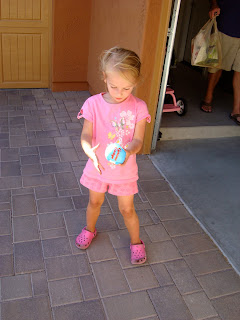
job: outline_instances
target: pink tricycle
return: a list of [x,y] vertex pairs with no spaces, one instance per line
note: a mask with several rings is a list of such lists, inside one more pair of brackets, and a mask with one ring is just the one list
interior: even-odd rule
[[181,116],[185,115],[187,111],[187,107],[186,100],[182,98],[180,98],[176,99],[174,92],[174,90],[170,87],[168,86],[166,90],[166,93],[165,100],[163,108],[163,112],[177,112],[177,115]]

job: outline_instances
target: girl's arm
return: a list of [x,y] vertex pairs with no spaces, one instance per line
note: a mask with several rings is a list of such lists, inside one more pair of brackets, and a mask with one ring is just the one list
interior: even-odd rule
[[99,146],[99,144],[94,147],[92,147],[92,138],[93,126],[92,122],[89,121],[85,119],[84,122],[81,137],[81,144],[84,151],[87,156],[92,160],[95,167],[100,174],[103,172],[100,170],[104,169],[99,162],[96,153],[96,151]]
[[147,119],[145,118],[137,123],[135,127],[135,130],[133,139],[128,145],[126,149],[125,147],[126,154],[126,158],[124,162],[124,165],[128,159],[130,155],[135,154],[141,150],[143,143],[144,138],[145,130]]

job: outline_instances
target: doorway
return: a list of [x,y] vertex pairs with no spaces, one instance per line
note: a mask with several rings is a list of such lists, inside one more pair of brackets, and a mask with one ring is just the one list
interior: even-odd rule
[[0,45],[0,88],[48,88],[50,84],[50,33],[51,1],[45,0],[15,0],[11,1],[7,0],[1,0],[0,5],[1,12],[0,21],[0,34],[1,38]]

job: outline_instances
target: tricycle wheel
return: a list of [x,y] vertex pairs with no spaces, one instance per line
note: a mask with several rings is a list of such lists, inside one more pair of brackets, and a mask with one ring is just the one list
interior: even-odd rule
[[180,109],[181,110],[175,112],[177,112],[177,115],[182,116],[186,114],[187,110],[187,104],[185,99],[183,98],[179,98],[176,103],[178,107],[179,105]]

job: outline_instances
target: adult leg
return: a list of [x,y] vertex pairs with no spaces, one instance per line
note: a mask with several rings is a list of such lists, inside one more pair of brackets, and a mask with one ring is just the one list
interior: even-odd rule
[[123,217],[124,221],[129,233],[132,245],[136,244],[140,244],[141,242],[139,235],[139,220],[134,207],[134,195],[129,195],[131,196],[118,196],[118,201],[119,209]]
[[[212,103],[214,90],[221,76],[222,72],[222,70],[221,69],[214,73],[208,73],[208,82],[206,94],[204,100],[204,101],[201,106],[202,110],[206,112],[212,112],[212,108],[211,103]],[[204,104],[205,103],[207,104]]]
[[[234,100],[233,105],[233,109],[231,115],[233,115],[240,114],[240,72],[234,71],[233,82]],[[235,119],[240,122],[240,116],[239,116]]]
[[104,193],[94,192],[96,191],[89,190],[89,202],[87,207],[86,216],[87,224],[86,229],[91,232],[94,232],[95,230],[96,223],[100,214],[100,210],[102,205],[104,201],[105,195]]

